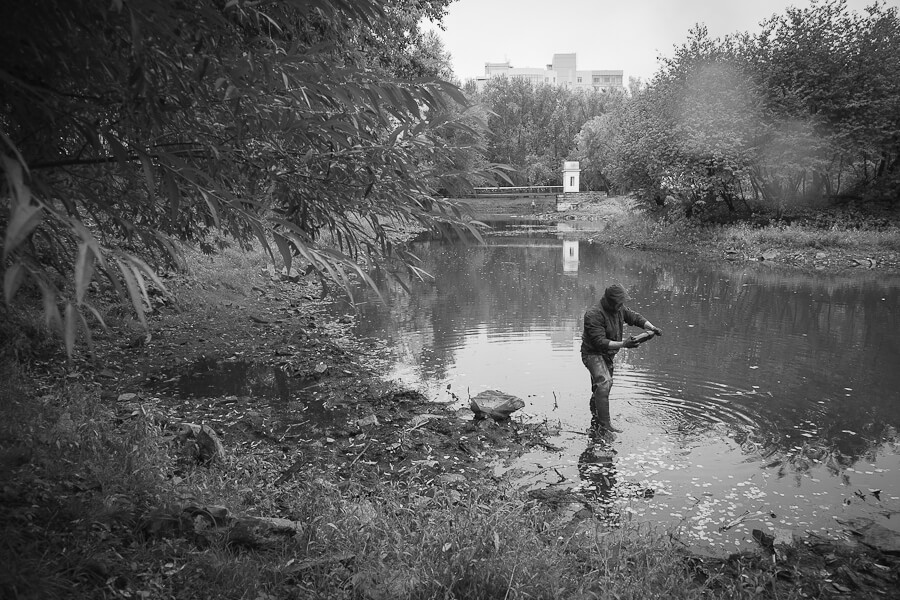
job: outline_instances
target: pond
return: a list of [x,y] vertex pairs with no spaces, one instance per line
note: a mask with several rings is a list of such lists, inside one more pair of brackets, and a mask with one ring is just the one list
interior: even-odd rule
[[[436,241],[417,242],[413,248],[434,280],[410,283],[411,294],[385,280],[387,302],[361,301],[357,334],[387,339],[398,351],[394,367],[386,376],[419,388],[435,400],[461,403],[485,389],[501,390],[526,400],[520,418],[546,421],[560,432],[552,441],[562,451],[534,451],[499,470],[527,487],[568,486],[596,499],[598,511],[614,521],[629,520],[675,526],[685,544],[733,550],[753,543],[752,531],[794,530],[798,535],[834,533],[835,519],[866,516],[896,530],[900,524],[893,516],[900,507],[900,279],[863,271],[847,275],[791,274],[758,264],[704,263],[691,256],[637,251],[574,239],[572,224],[548,227],[529,222],[517,228],[493,223],[499,235],[488,237],[486,245],[454,245]],[[634,299],[628,304],[664,330],[664,336],[618,355],[611,405],[614,422],[624,431],[613,440],[592,441],[587,435],[589,379],[579,355],[582,315],[613,281],[623,284]]]

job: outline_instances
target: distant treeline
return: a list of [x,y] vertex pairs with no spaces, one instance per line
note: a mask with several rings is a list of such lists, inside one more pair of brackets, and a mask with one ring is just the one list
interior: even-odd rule
[[668,196],[677,199],[690,214],[720,202],[730,210],[758,205],[780,212],[794,204],[838,197],[852,197],[869,200],[900,197],[900,21],[897,10],[878,3],[861,14],[849,10],[842,1],[812,2],[807,8],[793,8],[764,22],[757,34],[743,33],[711,40],[705,27],[698,24],[646,85],[631,80],[627,93],[603,94],[543,86],[534,87],[521,80],[491,79],[480,93],[469,86],[468,95],[489,110],[488,161],[509,164],[519,171],[513,178],[517,184],[559,184],[562,160],[581,160],[583,187],[635,193],[662,204]]

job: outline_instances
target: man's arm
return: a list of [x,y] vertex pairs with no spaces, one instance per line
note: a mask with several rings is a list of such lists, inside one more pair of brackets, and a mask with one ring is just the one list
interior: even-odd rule
[[618,341],[609,341],[608,346],[610,350],[616,350],[624,348],[633,348],[638,347],[639,343],[629,338],[620,342]]
[[626,308],[625,307],[623,316],[626,323],[630,325],[640,327],[648,331],[652,331],[657,335],[662,336],[662,330],[655,326],[639,313]]
[[625,323],[632,326],[643,327],[647,320],[639,313],[630,309],[626,307],[623,307],[623,318]]
[[655,326],[650,322],[645,320],[643,327],[646,331],[651,331],[657,335],[662,337],[662,333],[661,329]]

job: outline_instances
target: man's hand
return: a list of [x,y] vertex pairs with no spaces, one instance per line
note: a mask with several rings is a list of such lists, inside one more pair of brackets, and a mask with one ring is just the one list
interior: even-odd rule
[[647,329],[647,330],[651,331],[657,335],[658,336],[662,336],[662,330],[654,325],[650,325]]
[[639,346],[639,342],[636,341],[633,337],[629,337],[629,338],[623,341],[623,348],[635,348]]

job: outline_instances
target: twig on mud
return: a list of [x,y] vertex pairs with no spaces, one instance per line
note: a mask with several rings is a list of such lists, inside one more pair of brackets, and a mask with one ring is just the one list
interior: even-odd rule
[[530,473],[524,473],[521,477],[523,480],[527,478],[535,479],[541,477],[545,474],[551,471],[555,471],[557,474],[557,476],[561,476],[555,465],[550,465],[552,466],[542,467],[537,470]]
[[348,466],[348,470],[353,467],[356,463],[365,453],[371,445],[375,439],[371,437],[370,439],[364,448]]
[[292,428],[301,426],[309,423],[309,420],[307,420],[297,423],[292,423],[287,426],[284,433],[277,438],[279,443],[283,442],[288,433]]
[[747,509],[744,513],[728,523],[719,527],[718,529],[721,533],[721,531],[726,531],[748,519],[757,517],[762,516],[768,514],[764,511],[758,511],[755,513],[751,513]]
[[435,417],[427,415],[420,415],[417,417],[422,417],[420,420],[410,427],[404,430],[403,429],[403,433],[408,433],[416,430],[424,426],[430,422]]
[[535,446],[540,446],[547,450],[552,452],[561,450],[560,448],[549,443],[541,440],[535,440],[531,443]]
[[295,474],[299,471],[304,464],[305,460],[304,456],[300,455],[285,471],[284,470],[277,480],[275,480],[274,485],[279,485],[287,481]]

